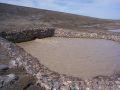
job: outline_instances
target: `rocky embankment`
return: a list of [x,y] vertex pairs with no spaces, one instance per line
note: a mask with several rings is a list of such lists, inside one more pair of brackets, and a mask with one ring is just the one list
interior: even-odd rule
[[[37,88],[36,84],[35,86],[36,79],[31,75],[26,72],[25,68],[21,66],[19,67],[18,68],[16,61],[15,63],[14,58],[12,58],[6,50],[6,48],[4,48],[0,43],[0,90],[33,90],[33,88]],[[35,89],[38,90],[40,89]]]
[[54,29],[52,28],[40,28],[42,29],[37,29],[23,30],[16,31],[10,32],[11,31],[7,32],[3,32],[5,31],[0,32],[0,36],[10,41],[15,42],[23,42],[33,40],[37,38],[41,39],[40,38],[50,37],[54,35]]
[[[39,90],[42,89],[42,88],[36,85],[36,78],[32,75],[28,74],[23,66],[24,65],[19,66],[15,59],[15,57],[14,59],[12,55],[11,57],[8,51],[7,52],[7,47],[4,47],[4,44],[3,46],[1,41],[0,46],[0,53],[1,51],[0,56],[0,90],[33,90],[34,87],[35,90]],[[42,38],[52,36],[54,35],[54,31],[51,27],[51,29],[43,28],[45,29],[38,29],[30,30],[26,30],[10,32],[0,32],[0,35],[1,37],[6,39],[12,42],[22,42],[26,41],[33,40],[36,38]],[[15,50],[14,48],[13,50]]]
[[93,30],[87,31],[83,31],[85,32],[81,31],[83,32],[79,31],[66,30],[62,29],[58,29],[56,30],[55,31],[54,35],[55,37],[59,37],[74,38],[86,38],[99,39],[103,39],[115,41],[120,42],[120,33],[105,31],[93,31],[95,30],[91,31]]
[[[98,38],[102,39],[106,39],[115,41],[120,42],[120,35],[115,33],[107,32],[82,32],[74,31],[74,32],[69,30],[59,29],[53,30],[55,29],[47,29],[47,31],[41,30],[28,30],[14,33],[12,32],[3,32],[1,33],[0,42],[0,47],[4,49],[0,49],[1,50],[5,49],[2,51],[7,53],[6,56],[2,56],[3,58],[1,58],[2,63],[1,70],[12,69],[17,69],[19,73],[14,72],[14,70],[12,70],[13,72],[12,74],[11,72],[0,76],[1,77],[5,77],[4,81],[0,77],[0,82],[2,80],[0,83],[2,87],[2,88],[7,87],[11,84],[11,86],[9,86],[9,88],[13,87],[20,79],[18,78],[22,77],[19,75],[27,75],[33,77],[34,77],[32,81],[36,80],[37,81],[27,84],[24,88],[20,87],[24,90],[26,90],[33,87],[39,87],[39,89],[38,88],[34,90],[42,90],[42,89],[49,90],[120,90],[120,73],[116,73],[111,76],[97,76],[93,78],[88,80],[84,80],[80,78],[68,76],[52,71],[48,68],[43,65],[34,57],[29,54],[24,50],[10,41],[16,42],[20,42],[30,40],[37,38],[52,36],[60,37],[75,38],[93,38],[97,39]],[[8,57],[9,61],[7,61],[9,66],[6,66],[6,63],[4,63],[4,58],[6,57]],[[5,84],[2,83],[7,81],[5,80],[9,81],[9,83]],[[23,84],[23,81],[22,81],[18,84],[15,85]],[[18,69],[22,67],[23,67],[22,71],[21,71]],[[11,76],[12,78],[13,81],[11,81]],[[41,32],[45,32],[43,33],[41,35]],[[0,55],[4,55],[5,54],[0,54]],[[12,84],[10,82],[14,82]],[[6,90],[10,90],[10,89],[6,89]],[[12,90],[16,90],[15,89],[12,89]],[[16,89],[17,90],[19,90],[20,89]]]

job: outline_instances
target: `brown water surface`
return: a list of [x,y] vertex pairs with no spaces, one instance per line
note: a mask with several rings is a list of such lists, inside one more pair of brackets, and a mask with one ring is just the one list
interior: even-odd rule
[[87,39],[73,38],[67,39],[69,38],[47,38],[43,39],[38,39],[31,41],[20,43],[17,44],[22,47],[28,52],[39,59],[41,63],[50,68],[50,69],[60,73],[75,76],[85,78],[90,78],[99,75],[110,75],[115,72],[120,70],[120,44],[116,42],[107,40],[95,39]]

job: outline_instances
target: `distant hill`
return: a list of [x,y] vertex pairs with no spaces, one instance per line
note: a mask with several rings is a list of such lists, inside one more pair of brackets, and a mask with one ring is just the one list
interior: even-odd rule
[[0,3],[0,31],[7,30],[25,29],[34,28],[45,27],[43,26],[51,27],[55,27],[68,29],[77,30],[105,30],[115,28],[120,28],[120,21],[114,20],[109,20],[101,19],[90,17],[85,16],[77,15],[61,12],[52,11],[48,10],[39,9],[27,7],[13,5]]

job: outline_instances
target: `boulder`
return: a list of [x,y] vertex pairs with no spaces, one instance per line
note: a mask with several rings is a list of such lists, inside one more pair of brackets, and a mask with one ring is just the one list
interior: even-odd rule
[[0,70],[8,70],[9,68],[9,66],[4,64],[0,64]]
[[0,88],[1,88],[9,84],[11,84],[15,82],[18,78],[15,74],[10,74],[8,75],[0,76]]

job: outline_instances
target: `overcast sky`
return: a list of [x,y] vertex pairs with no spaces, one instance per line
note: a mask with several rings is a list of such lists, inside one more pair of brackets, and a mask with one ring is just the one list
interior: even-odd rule
[[82,15],[95,17],[99,18],[110,19],[120,19],[120,0],[0,0],[1,3],[6,3],[18,5],[32,7],[38,8],[51,10],[58,11],[66,12],[76,14]]

